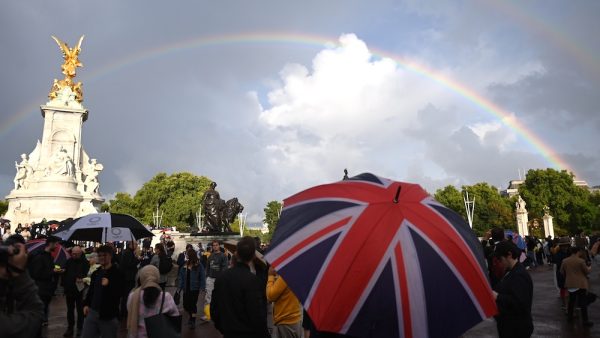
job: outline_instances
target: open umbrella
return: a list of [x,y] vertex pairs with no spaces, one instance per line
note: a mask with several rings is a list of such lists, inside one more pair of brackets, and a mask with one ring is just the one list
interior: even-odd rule
[[345,334],[355,337],[456,337],[484,319],[493,316],[497,310],[485,271],[485,262],[482,247],[476,236],[459,215],[435,201],[419,185],[392,181],[366,173],[339,182],[314,187],[287,198],[266,257],[299,298],[318,330]]
[[[58,265],[64,268],[66,264],[66,262],[70,256],[66,250],[60,243],[56,243],[55,249],[51,252],[50,252],[54,260],[55,265]],[[29,254],[44,250],[45,247],[46,239],[40,239],[35,239],[27,241],[25,245]]]
[[119,241],[127,241],[154,236],[140,221],[130,215],[113,213],[99,213],[97,214],[91,214],[69,221],[65,221],[63,226],[57,229],[53,235],[61,238],[64,240],[75,240],[100,242]]

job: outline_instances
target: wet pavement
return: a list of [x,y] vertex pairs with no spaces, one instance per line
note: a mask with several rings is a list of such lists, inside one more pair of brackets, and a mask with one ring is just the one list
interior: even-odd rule
[[[565,311],[561,309],[562,302],[554,283],[554,273],[552,266],[546,265],[530,271],[534,286],[534,291],[532,313],[534,324],[534,331],[532,337],[600,337],[600,301],[596,301],[588,307],[589,320],[595,324],[592,328],[582,327],[581,320],[578,316],[578,311],[575,311],[576,317],[572,323],[568,323]],[[493,319],[488,319],[467,332],[463,337],[475,338],[492,337],[497,337],[495,322]],[[600,264],[594,264],[593,269],[590,275],[590,291],[600,294]]]
[[[534,285],[533,313],[534,327],[533,337],[600,337],[600,300],[592,304],[588,309],[590,321],[594,322],[594,326],[590,328],[584,328],[581,324],[581,319],[577,318],[571,323],[567,323],[565,311],[561,309],[561,301],[558,296],[558,292],[554,285],[553,272],[551,266],[544,266],[530,271]],[[47,337],[60,338],[67,328],[65,298],[61,296],[55,296],[50,306],[50,317],[49,326],[44,331]],[[184,326],[188,318],[184,313],[182,337],[222,338],[211,322],[198,323],[193,331]],[[463,337],[473,338],[490,337],[497,337],[494,319],[488,319],[467,332]],[[595,264],[590,277],[590,287],[593,292],[600,295],[600,265]],[[118,337],[126,337],[125,323],[123,321]],[[173,294],[175,288],[171,287],[167,290]],[[203,304],[199,300],[199,306]],[[184,310],[180,307],[180,313]]]

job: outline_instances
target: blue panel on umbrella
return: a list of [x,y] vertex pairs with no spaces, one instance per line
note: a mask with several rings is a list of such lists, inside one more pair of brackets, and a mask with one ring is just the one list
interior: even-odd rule
[[383,182],[376,176],[370,173],[364,173],[348,178],[348,180],[365,181],[383,185]]
[[347,334],[354,337],[400,337],[396,300],[393,273],[390,260],[389,260],[374,286],[371,292],[365,301],[356,318],[351,325]]
[[358,205],[355,203],[339,201],[320,201],[318,202],[304,204],[284,210],[282,213],[275,232],[271,242],[271,246],[274,247],[297,231],[315,220],[339,210],[356,206]]
[[[450,269],[435,250],[421,236],[411,229],[411,236],[417,251],[423,282],[423,287],[425,292],[429,337],[457,337],[476,324],[480,322],[481,318],[475,306],[461,284]],[[470,271],[462,271],[461,273],[473,273]]]
[[472,230],[460,215],[448,208],[442,206],[434,205],[430,206],[443,215],[442,216],[448,220],[451,225],[455,228],[468,245],[468,246],[473,253],[481,267],[482,271],[486,271],[485,258],[483,253],[483,249],[481,243]]
[[283,268],[278,271],[294,292],[294,293],[302,303],[304,303],[321,268],[323,263],[340,234],[339,233],[318,244],[306,252],[297,257]]

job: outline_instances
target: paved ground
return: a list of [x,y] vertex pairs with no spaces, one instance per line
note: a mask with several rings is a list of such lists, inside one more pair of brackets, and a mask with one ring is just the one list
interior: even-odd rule
[[[590,320],[596,324],[591,328],[583,328],[579,317],[571,324],[567,323],[565,314],[561,307],[561,303],[554,285],[552,267],[545,266],[532,271],[531,274],[534,284],[533,316],[535,329],[532,337],[600,337],[600,300],[591,305],[589,309]],[[66,320],[66,308],[64,296],[56,296],[51,303],[50,314],[50,324],[45,331],[47,337],[54,338],[62,337],[67,325]],[[488,319],[467,332],[464,336],[470,338],[497,337],[494,319]],[[220,338],[221,336],[211,323],[198,324],[195,330],[189,330],[184,326],[182,337]],[[600,265],[595,265],[590,278],[591,290],[600,295]],[[126,332],[123,325],[119,337],[126,337]],[[187,315],[183,316],[183,322],[187,322]],[[171,287],[170,292],[174,291]]]

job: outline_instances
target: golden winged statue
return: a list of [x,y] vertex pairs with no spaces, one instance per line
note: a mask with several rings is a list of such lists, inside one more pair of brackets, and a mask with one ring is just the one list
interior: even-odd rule
[[63,54],[64,62],[61,67],[62,72],[65,76],[63,80],[59,80],[55,79],[49,96],[51,100],[57,97],[64,87],[70,87],[72,92],[75,94],[75,100],[81,103],[83,100],[82,86],[81,82],[74,83],[72,79],[76,76],[76,69],[79,67],[83,67],[83,64],[79,61],[78,57],[81,50],[81,44],[84,38],[83,34],[79,40],[77,45],[73,48],[69,48],[68,44],[63,42],[54,36],[50,36],[56,41]]

